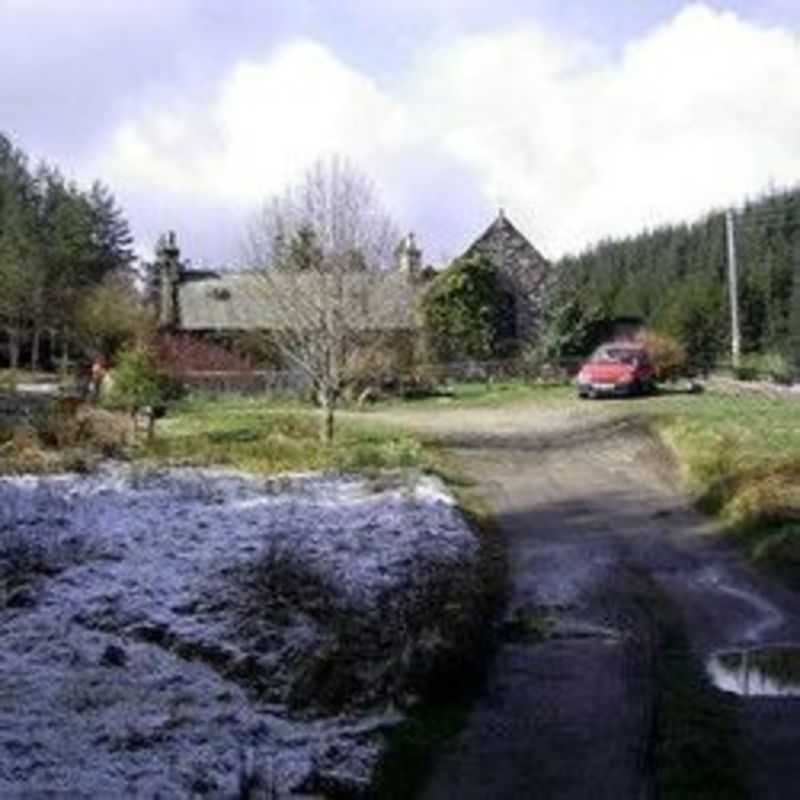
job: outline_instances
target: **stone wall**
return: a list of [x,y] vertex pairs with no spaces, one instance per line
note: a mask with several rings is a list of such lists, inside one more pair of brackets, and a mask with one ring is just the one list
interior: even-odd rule
[[515,331],[517,340],[524,342],[535,339],[542,316],[549,263],[501,211],[496,220],[468,249],[464,256],[480,254],[488,258],[497,270],[503,287],[513,299],[513,303],[506,303],[507,313],[514,315],[514,319],[502,324],[501,328]]

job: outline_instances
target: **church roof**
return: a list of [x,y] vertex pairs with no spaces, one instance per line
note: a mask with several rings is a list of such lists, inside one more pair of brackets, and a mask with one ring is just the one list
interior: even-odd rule
[[508,258],[519,260],[531,267],[541,267],[546,266],[550,263],[519,230],[511,221],[501,208],[496,218],[488,227],[470,246],[464,253],[465,258],[480,253],[493,257],[498,257],[504,261]]

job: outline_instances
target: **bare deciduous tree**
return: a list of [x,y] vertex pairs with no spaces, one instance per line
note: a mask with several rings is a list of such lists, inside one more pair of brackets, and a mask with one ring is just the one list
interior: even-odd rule
[[269,333],[286,361],[303,372],[315,389],[318,401],[325,412],[322,436],[329,441],[334,434],[334,414],[344,389],[352,382],[369,351],[385,346],[390,338],[411,328],[413,282],[410,273],[391,269],[399,233],[377,197],[372,182],[339,156],[316,162],[298,182],[267,202],[250,227],[247,258],[257,271],[256,290],[267,309]]

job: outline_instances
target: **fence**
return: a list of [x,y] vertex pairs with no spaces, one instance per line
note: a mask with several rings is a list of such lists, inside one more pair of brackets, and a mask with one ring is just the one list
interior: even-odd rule
[[[484,382],[514,379],[533,379],[546,376],[541,369],[521,360],[498,360],[494,361],[469,361],[419,366],[404,374],[372,372],[368,381],[359,381],[378,388],[401,389],[459,382]],[[276,371],[255,370],[242,372],[224,371],[185,372],[176,377],[187,390],[212,393],[253,395],[265,393],[287,393],[308,392],[313,384],[305,373],[298,371]],[[562,367],[549,369],[550,377],[562,376],[568,373]]]
[[[520,358],[487,361],[466,361],[421,365],[404,374],[392,373],[372,373],[364,383],[377,389],[404,391],[424,390],[459,382],[492,382],[510,380],[570,380],[582,365],[580,359],[564,359],[555,364],[538,364]],[[178,378],[187,390],[219,394],[258,395],[268,393],[308,393],[313,384],[306,374],[298,370],[254,370],[250,371],[210,371],[182,373]],[[722,363],[709,370],[708,366],[688,370],[691,376],[702,379],[702,384],[721,393],[746,393],[785,399],[800,398],[800,385],[766,372],[748,371],[739,375],[727,363]]]
[[212,393],[252,395],[268,393],[296,393],[309,391],[311,383],[307,375],[299,371],[254,371],[239,372],[225,371],[186,372],[177,377],[187,390]]

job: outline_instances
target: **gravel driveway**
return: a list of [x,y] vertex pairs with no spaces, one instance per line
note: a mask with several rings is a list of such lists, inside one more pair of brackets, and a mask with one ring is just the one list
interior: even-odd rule
[[[448,746],[421,796],[426,800],[485,798],[645,798],[655,796],[654,717],[656,711],[653,662],[662,657],[653,628],[659,623],[640,601],[642,582],[655,587],[678,612],[698,674],[713,653],[732,647],[781,642],[800,642],[800,598],[752,569],[715,534],[713,524],[690,509],[675,480],[670,458],[630,414],[633,404],[610,402],[541,407],[517,406],[494,409],[402,409],[375,415],[413,428],[446,444],[492,505],[507,547],[510,577],[509,598],[501,642],[463,732]],[[788,698],[733,698],[728,695],[748,758],[744,768],[747,798],[795,797],[800,778],[796,747],[800,734],[800,700]],[[710,785],[701,797],[726,797]]]

